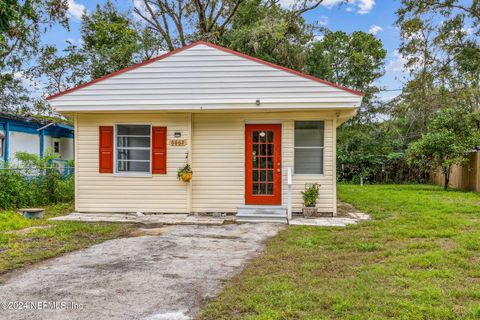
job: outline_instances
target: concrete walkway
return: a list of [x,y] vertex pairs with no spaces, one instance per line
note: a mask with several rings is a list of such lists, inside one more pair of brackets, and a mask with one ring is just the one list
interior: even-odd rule
[[[37,264],[26,270],[9,274],[9,278],[0,281],[0,319],[18,320],[23,319],[35,320],[40,319],[50,320],[69,319],[129,319],[149,320],[172,319],[188,319],[196,314],[204,299],[215,296],[221,288],[224,280],[239,272],[247,260],[257,255],[263,248],[263,242],[277,233],[283,226],[272,224],[232,224],[219,226],[180,225],[154,229],[153,235],[111,240],[97,245]],[[4,310],[10,308],[18,310]]]
[[289,222],[290,225],[318,226],[325,227],[344,227],[350,224],[355,224],[359,221],[353,218],[339,217],[328,217],[308,218],[308,219],[301,217],[293,217]]
[[301,216],[293,216],[292,220],[288,221],[290,225],[321,226],[319,227],[344,227],[348,225],[355,224],[361,221],[365,221],[370,219],[370,216],[367,214],[359,212],[349,212],[344,214],[347,216],[327,217],[318,217],[306,219]]
[[[226,221],[235,222],[235,216],[221,216],[217,217],[197,215],[179,214],[162,214],[142,215],[113,213],[73,213],[68,215],[52,218],[49,220],[64,221],[99,222],[118,223],[135,223],[148,226],[161,225],[222,225]],[[354,213],[347,213],[347,216],[337,217],[319,217],[306,219],[301,216],[294,216],[289,225],[300,225],[326,227],[344,227],[350,224],[357,224],[359,221],[371,219],[368,215],[363,213],[356,212]]]
[[140,214],[108,213],[72,213],[68,215],[52,218],[49,220],[64,221],[100,222],[119,223],[135,223],[147,225],[222,225],[225,220],[232,220],[234,216],[224,217],[217,217],[196,215],[180,214]]

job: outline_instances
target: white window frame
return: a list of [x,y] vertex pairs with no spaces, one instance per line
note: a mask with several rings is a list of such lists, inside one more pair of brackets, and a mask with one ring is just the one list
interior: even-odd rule
[[[325,176],[325,147],[326,125],[326,120],[322,119],[303,119],[301,120],[294,120],[293,127],[293,149],[294,147],[293,154],[293,175],[298,176],[321,176],[321,177]],[[309,122],[307,121],[314,122],[323,122],[323,146],[319,147],[299,147],[295,146],[295,126],[296,122]],[[322,149],[322,173],[295,173],[295,149]]]
[[[134,177],[138,176],[143,177],[152,177],[152,157],[151,153],[152,147],[152,129],[153,125],[146,123],[118,123],[114,125],[114,175],[119,176],[130,176]],[[131,126],[135,125],[150,126],[150,135],[149,158],[149,164],[150,164],[148,172],[133,171],[123,172],[118,172],[118,165],[117,160],[118,149],[117,145],[118,141],[117,136],[118,138],[118,126]],[[140,149],[138,148],[131,148],[134,149]],[[123,146],[122,149],[126,149]]]

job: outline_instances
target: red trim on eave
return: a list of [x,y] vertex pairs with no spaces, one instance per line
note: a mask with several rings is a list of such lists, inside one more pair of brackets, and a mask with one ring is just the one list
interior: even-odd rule
[[362,92],[318,78],[301,72],[296,70],[291,69],[257,58],[223,47],[204,41],[198,41],[174,50],[167,53],[151,59],[132,65],[128,67],[77,86],[47,97],[46,100],[50,100],[71,92],[83,88],[112,77],[123,73],[168,57],[172,55],[197,45],[202,44],[229,53],[281,70],[291,73],[295,75],[340,89],[356,95],[362,96],[366,95]]

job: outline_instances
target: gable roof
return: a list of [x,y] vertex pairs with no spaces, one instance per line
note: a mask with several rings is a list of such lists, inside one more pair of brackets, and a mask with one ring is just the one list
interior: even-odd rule
[[47,100],[51,100],[80,89],[116,76],[121,74],[166,58],[198,45],[205,45],[209,47],[247,59],[280,70],[311,80],[345,91],[358,96],[364,96],[364,93],[350,88],[327,81],[301,72],[296,70],[291,69],[269,62],[223,47],[204,41],[198,41],[188,45],[174,50],[167,53],[151,59],[132,65],[128,67],[88,82],[52,95],[46,98]]

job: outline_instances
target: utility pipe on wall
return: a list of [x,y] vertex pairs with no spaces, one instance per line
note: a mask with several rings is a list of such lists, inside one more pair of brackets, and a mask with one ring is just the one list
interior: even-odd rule
[[289,222],[292,218],[292,167],[286,167],[287,173],[287,219]]

